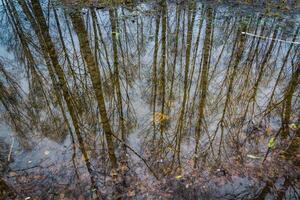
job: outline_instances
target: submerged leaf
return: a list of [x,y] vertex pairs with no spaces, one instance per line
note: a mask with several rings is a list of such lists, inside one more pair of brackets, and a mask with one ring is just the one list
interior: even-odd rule
[[152,120],[156,123],[161,123],[167,120],[168,119],[170,118],[168,116],[164,114],[159,112],[155,112],[154,116]]

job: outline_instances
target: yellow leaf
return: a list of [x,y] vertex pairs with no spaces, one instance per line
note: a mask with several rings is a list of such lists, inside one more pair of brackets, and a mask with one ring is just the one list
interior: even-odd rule
[[178,180],[179,180],[184,176],[180,175],[177,175],[175,178]]
[[174,152],[174,149],[172,147],[168,147],[169,150]]
[[168,119],[170,118],[168,116],[164,114],[159,112],[155,112],[155,113],[152,120],[156,123],[161,123],[167,120]]
[[173,102],[171,100],[167,100],[169,101],[166,101],[166,105],[169,107],[172,107],[173,106]]
[[275,146],[275,138],[273,137],[269,140],[268,144],[268,148],[273,149]]
[[293,123],[288,126],[293,130],[296,130],[297,129],[297,125]]

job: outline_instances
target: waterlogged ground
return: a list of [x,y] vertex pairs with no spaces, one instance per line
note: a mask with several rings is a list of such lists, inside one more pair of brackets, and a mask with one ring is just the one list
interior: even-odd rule
[[0,199],[251,199],[299,199],[300,157],[300,92],[299,88],[300,70],[300,5],[295,0],[284,3],[231,3],[187,1],[164,1],[100,3],[96,1],[52,1],[44,0],[16,1],[2,0],[0,6]]

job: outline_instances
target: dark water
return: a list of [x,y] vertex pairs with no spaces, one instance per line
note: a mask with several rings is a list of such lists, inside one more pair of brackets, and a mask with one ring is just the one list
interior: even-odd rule
[[236,3],[198,2],[150,1],[146,3],[130,2],[118,4],[76,1],[20,0],[15,1],[3,0],[0,4],[0,181],[0,199],[299,199],[300,91],[300,20],[299,3],[291,1],[284,3]]

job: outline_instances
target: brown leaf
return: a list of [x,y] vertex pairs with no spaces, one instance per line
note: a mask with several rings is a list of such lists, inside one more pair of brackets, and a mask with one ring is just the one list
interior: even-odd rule
[[127,196],[130,197],[134,197],[135,195],[135,191],[134,190],[130,190],[127,192]]

